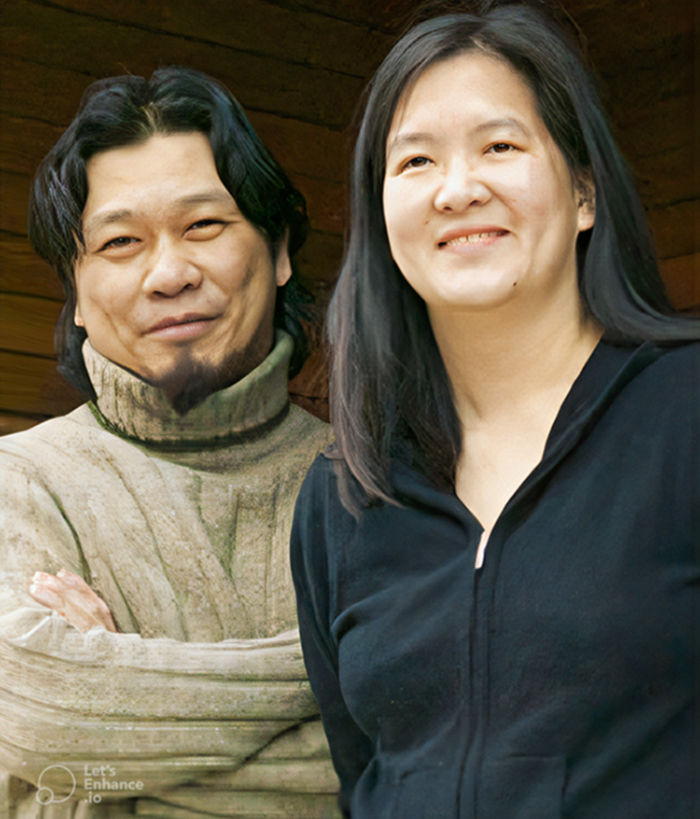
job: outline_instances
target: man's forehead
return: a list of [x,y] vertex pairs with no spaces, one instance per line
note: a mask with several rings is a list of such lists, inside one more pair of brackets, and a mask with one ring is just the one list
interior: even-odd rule
[[144,142],[112,148],[94,155],[87,163],[88,196],[84,212],[85,219],[92,221],[96,217],[102,225],[106,217],[108,223],[124,218],[126,212],[148,212],[187,208],[203,203],[232,203],[232,198],[220,179],[208,137],[200,131],[166,135],[154,135]]
[[[202,204],[223,204],[237,210],[235,202],[230,194],[224,189],[208,189],[183,195],[168,200],[168,209],[175,213],[185,211]],[[84,225],[84,231],[95,230],[105,226],[138,218],[147,215],[146,202],[140,207],[112,207],[108,204],[95,212],[88,215]]]

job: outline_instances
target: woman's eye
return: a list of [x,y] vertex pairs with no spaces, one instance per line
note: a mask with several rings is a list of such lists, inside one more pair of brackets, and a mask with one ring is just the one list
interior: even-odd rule
[[422,156],[417,156],[419,157],[414,157],[405,162],[402,167],[405,169],[423,167],[429,164],[430,160],[426,157]]
[[490,146],[489,150],[495,153],[504,153],[509,151],[514,150],[514,146],[508,143],[497,143],[491,146]]

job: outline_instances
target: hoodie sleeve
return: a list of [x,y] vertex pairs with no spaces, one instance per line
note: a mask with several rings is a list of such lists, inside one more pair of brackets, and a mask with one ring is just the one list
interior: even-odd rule
[[344,816],[351,816],[350,806],[355,785],[370,761],[373,753],[371,740],[355,722],[344,700],[338,674],[338,651],[331,630],[335,610],[336,568],[340,548],[352,540],[356,526],[354,518],[343,507],[339,500],[332,461],[320,455],[306,479],[298,497],[291,539],[291,562],[297,597],[298,616],[304,658],[314,694],[318,702],[334,765],[341,783],[340,806]]

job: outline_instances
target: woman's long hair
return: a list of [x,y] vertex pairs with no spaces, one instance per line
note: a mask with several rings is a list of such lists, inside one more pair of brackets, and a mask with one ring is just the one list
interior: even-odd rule
[[[397,502],[390,483],[390,460],[408,443],[413,462],[440,487],[452,489],[462,440],[447,374],[429,323],[425,304],[404,279],[390,253],[382,205],[386,143],[396,107],[404,91],[428,66],[473,49],[500,58],[512,66],[534,93],[540,116],[559,147],[575,180],[592,179],[595,186],[595,226],[578,237],[577,252],[579,286],[584,307],[605,330],[605,338],[618,344],[649,340],[667,344],[700,337],[700,321],[674,315],[660,276],[652,237],[630,171],[612,137],[593,77],[573,39],[542,7],[529,4],[500,5],[487,2],[481,14],[455,13],[424,21],[409,31],[394,47],[367,88],[364,115],[356,145],[352,175],[348,245],[329,315],[329,335],[332,352],[330,411],[341,454],[363,491],[365,499]],[[340,486],[344,503],[357,510],[359,499],[346,475]]]

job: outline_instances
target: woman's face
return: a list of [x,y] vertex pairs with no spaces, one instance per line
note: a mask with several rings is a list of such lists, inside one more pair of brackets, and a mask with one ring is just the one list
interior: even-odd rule
[[540,300],[557,294],[578,300],[575,247],[578,233],[593,226],[593,204],[581,204],[566,163],[539,115],[532,91],[506,62],[473,50],[426,69],[400,100],[387,141],[387,165],[383,193],[384,212],[392,255],[407,281],[426,302],[432,319],[440,310],[491,309],[519,298],[519,303],[534,308]]

